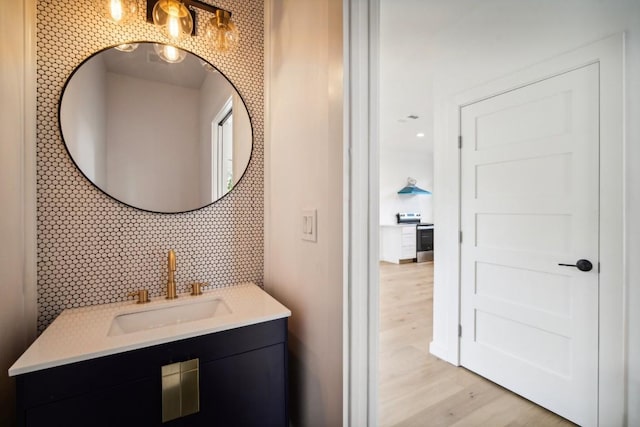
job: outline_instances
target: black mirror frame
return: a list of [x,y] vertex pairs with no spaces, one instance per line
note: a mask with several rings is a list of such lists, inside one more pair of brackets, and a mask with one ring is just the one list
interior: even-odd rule
[[232,193],[244,178],[248,171],[252,161],[255,147],[255,135],[253,121],[251,114],[243,96],[231,80],[218,68],[209,61],[192,52],[177,46],[180,49],[190,54],[207,63],[223,76],[236,92],[240,98],[247,112],[251,130],[251,150],[247,164],[241,176],[229,191],[217,199],[211,202],[199,207],[182,211],[168,212],[163,212],[146,209],[126,203],[120,200],[108,193],[91,180],[87,176],[79,166],[71,154],[62,131],[61,114],[60,115],[63,97],[68,85],[75,74],[83,65],[95,56],[103,52],[124,44],[156,44],[159,42],[146,41],[132,41],[124,42],[109,46],[99,50],[90,55],[76,65],[65,81],[59,96],[57,108],[57,118],[59,134],[68,155],[78,172],[97,189],[101,192],[117,202],[133,209],[146,212],[166,215],[170,215],[186,213],[197,211],[208,207],[220,201]]

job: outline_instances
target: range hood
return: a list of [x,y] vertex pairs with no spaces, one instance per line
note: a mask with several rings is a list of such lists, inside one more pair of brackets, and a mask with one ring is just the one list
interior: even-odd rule
[[417,180],[413,178],[409,177],[407,180],[407,185],[400,190],[399,189],[398,194],[417,194],[430,195],[433,194],[429,191],[420,188],[416,186]]

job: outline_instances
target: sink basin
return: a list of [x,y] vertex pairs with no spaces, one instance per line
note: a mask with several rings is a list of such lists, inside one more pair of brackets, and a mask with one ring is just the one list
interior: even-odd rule
[[230,314],[231,310],[223,299],[218,298],[202,301],[189,302],[182,304],[155,308],[131,313],[121,314],[114,317],[107,336],[115,336],[189,322]]

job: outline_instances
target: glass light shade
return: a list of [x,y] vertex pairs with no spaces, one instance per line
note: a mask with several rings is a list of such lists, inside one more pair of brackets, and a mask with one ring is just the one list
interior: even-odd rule
[[215,50],[223,53],[231,51],[237,46],[239,39],[239,34],[236,26],[230,19],[230,13],[223,10],[217,10],[215,16],[211,19],[208,22],[205,29],[205,34],[211,45]]
[[114,47],[118,50],[120,51],[129,53],[134,51],[138,48],[139,44],[137,43],[126,43]]
[[216,73],[218,72],[217,69],[210,64],[206,61],[202,60],[200,60],[200,62],[203,68],[208,71],[212,73]]
[[193,28],[193,20],[191,14],[186,6],[181,2],[177,0],[159,0],[154,6],[152,15],[154,24],[159,27],[166,36],[175,41],[179,41],[191,35]]
[[185,59],[186,55],[185,51],[174,46],[158,44],[154,44],[154,49],[156,53],[160,58],[166,62],[171,63],[180,63]]
[[102,14],[108,19],[119,24],[125,24],[131,21],[136,17],[138,10],[138,4],[137,0],[96,0],[98,8]]

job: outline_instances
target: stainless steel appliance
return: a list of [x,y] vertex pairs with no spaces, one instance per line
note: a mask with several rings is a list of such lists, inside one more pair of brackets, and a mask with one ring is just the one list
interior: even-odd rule
[[417,253],[416,258],[417,262],[433,261],[434,239],[434,224],[419,223],[416,228],[416,247]]
[[431,223],[421,223],[421,213],[397,213],[396,216],[398,224],[416,224],[416,262],[423,262],[433,260],[434,240],[434,225]]
[[397,213],[396,216],[398,225],[399,224],[416,224],[421,222],[421,214],[419,213]]

